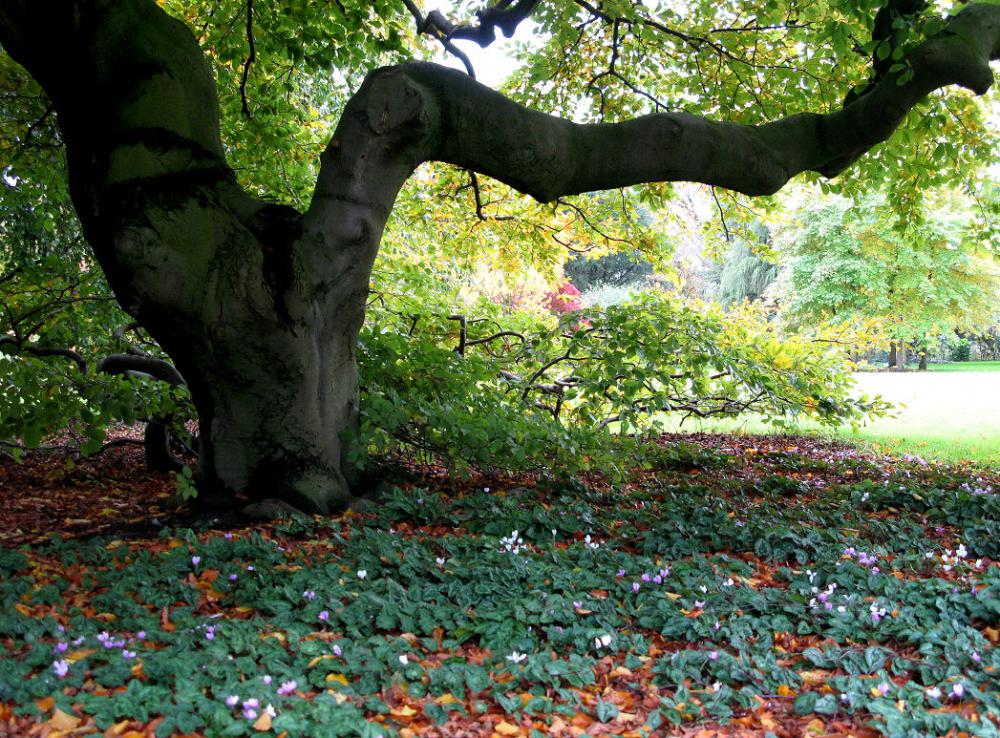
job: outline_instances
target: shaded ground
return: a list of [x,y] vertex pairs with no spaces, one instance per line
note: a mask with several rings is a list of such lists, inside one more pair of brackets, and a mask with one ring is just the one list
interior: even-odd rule
[[158,508],[172,488],[167,478],[143,473],[138,454],[124,450],[68,469],[56,454],[0,470],[0,736],[217,736],[455,736],[744,735],[749,736],[996,735],[1000,712],[1000,631],[1000,480],[996,471],[886,460],[816,439],[703,436],[665,439],[660,463],[615,490],[601,480],[473,479],[455,486],[436,473],[388,495],[373,513],[218,530]]

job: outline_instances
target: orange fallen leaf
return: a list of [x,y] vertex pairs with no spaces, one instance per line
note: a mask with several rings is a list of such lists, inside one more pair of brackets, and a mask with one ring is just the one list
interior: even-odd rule
[[52,716],[47,722],[53,730],[69,731],[73,730],[79,726],[82,719],[64,712],[60,709],[56,708]]
[[255,730],[263,732],[270,731],[272,726],[272,719],[270,714],[265,711],[260,716],[252,725]]
[[46,697],[35,700],[35,703],[40,712],[47,712],[51,710],[54,706],[54,699],[51,695]]
[[780,684],[777,689],[777,695],[784,697],[791,697],[796,695],[795,691],[785,684]]

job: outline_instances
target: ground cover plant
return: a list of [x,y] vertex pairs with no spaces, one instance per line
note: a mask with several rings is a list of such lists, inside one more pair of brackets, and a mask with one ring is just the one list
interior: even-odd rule
[[437,736],[760,735],[997,735],[1000,595],[1000,475],[994,470],[873,456],[839,444],[807,438],[663,437],[653,464],[615,487],[595,475],[571,481],[522,476],[451,480],[431,469],[386,492],[375,511],[259,524],[233,517],[193,520],[163,509],[169,478],[142,470],[140,451],[123,448],[67,468],[58,454],[32,454],[25,463],[0,465],[0,521],[0,731],[15,735],[202,736],[283,735]]

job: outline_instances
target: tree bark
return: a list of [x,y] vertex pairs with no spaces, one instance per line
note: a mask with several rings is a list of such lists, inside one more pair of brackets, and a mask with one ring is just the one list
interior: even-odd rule
[[357,427],[358,385],[355,344],[363,320],[370,273],[388,214],[404,181],[423,161],[440,160],[490,175],[540,200],[651,181],[693,180],[754,195],[775,192],[797,173],[810,170],[832,177],[891,134],[914,105],[938,87],[955,83],[982,94],[993,82],[989,61],[1000,57],[1000,6],[970,5],[950,20],[945,31],[909,52],[900,72],[889,74],[843,109],[825,115],[799,114],[757,127],[720,123],[683,113],[654,114],[618,124],[581,125],[527,109],[455,71],[423,62],[374,70],[350,101],[324,154],[312,203],[305,214],[261,201],[239,187],[222,151],[215,81],[192,32],[149,0],[6,0],[0,7],[0,43],[42,86],[53,102],[66,146],[71,193],[86,236],[123,307],[139,321],[173,359],[190,387],[201,425],[199,486],[205,496],[228,505],[239,499],[278,497],[305,509],[323,512],[349,504],[351,479],[343,437]]
[[897,363],[897,346],[896,342],[891,342],[889,351],[888,360],[888,368],[895,368]]
[[906,368],[908,356],[908,352],[906,344],[900,341],[897,347],[895,356],[896,362],[896,369],[903,372]]
[[921,351],[919,356],[919,360],[918,371],[927,371],[928,367],[928,356],[926,351]]

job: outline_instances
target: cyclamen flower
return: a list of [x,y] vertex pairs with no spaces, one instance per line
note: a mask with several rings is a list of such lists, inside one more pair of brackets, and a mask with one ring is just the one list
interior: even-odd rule
[[70,662],[64,659],[61,659],[54,662],[51,667],[54,674],[60,679],[66,677],[70,668]]
[[201,561],[201,557],[197,555],[191,557],[191,563],[193,567],[197,567],[200,563]]
[[232,583],[233,582],[237,581],[238,577],[238,575],[234,573],[229,575],[229,579]]
[[297,686],[297,681],[291,680],[282,683],[277,690],[278,695],[286,696],[292,694],[296,690]]
[[242,703],[243,709],[257,709],[260,705],[259,700],[256,698],[249,698]]
[[409,664],[408,656],[405,654],[401,654],[398,658],[399,661],[401,665],[405,666]]
[[136,651],[122,650],[122,657],[127,660],[130,660],[136,657]]
[[234,694],[227,697],[225,701],[226,705],[231,708],[235,707],[239,702],[239,696]]
[[311,590],[307,590],[302,595],[303,599],[310,601],[315,600],[316,596],[315,592]]
[[882,682],[877,686],[878,691],[884,696],[888,694],[891,688],[887,682]]
[[713,661],[718,659],[719,655],[718,651],[712,651],[708,653],[708,658]]
[[976,663],[981,663],[982,659],[980,655],[977,651],[973,651],[971,655],[971,659]]
[[244,707],[243,712],[243,717],[248,720],[256,720],[258,716],[257,710],[252,708]]
[[205,637],[206,639],[211,641],[215,639],[215,626],[209,626],[206,628]]
[[712,686],[712,691],[716,692],[720,691],[722,687],[722,683],[720,681],[716,681]]
[[940,699],[942,692],[939,687],[935,686],[926,690],[928,696],[933,699]]
[[594,642],[595,644],[595,648],[599,649],[603,647],[608,647],[611,643],[612,639],[611,635],[607,634],[603,634],[594,638]]
[[950,695],[955,698],[962,698],[965,694],[965,686],[960,682],[953,685]]
[[435,563],[439,566],[444,566],[447,560],[443,557],[439,557],[435,559]]
[[364,580],[367,576],[367,571],[364,569],[359,569],[357,572],[357,576],[359,580]]
[[262,681],[265,685],[269,685],[271,684],[273,680],[271,676],[269,675],[265,675],[262,677]]
[[321,621],[325,622],[329,620],[329,612],[326,610],[324,610],[317,614],[317,618]]
[[520,663],[527,659],[527,654],[520,653],[515,650],[505,658],[515,664]]
[[340,657],[342,656],[342,650],[340,646],[338,645],[334,645],[332,650],[335,656]]
[[65,653],[68,649],[68,644],[64,642],[59,642],[54,648],[54,653]]
[[631,587],[633,593],[637,593],[641,590],[640,589],[641,586],[639,582],[633,582]]
[[616,577],[619,578],[623,578],[626,574],[625,569],[621,568],[617,570]]

